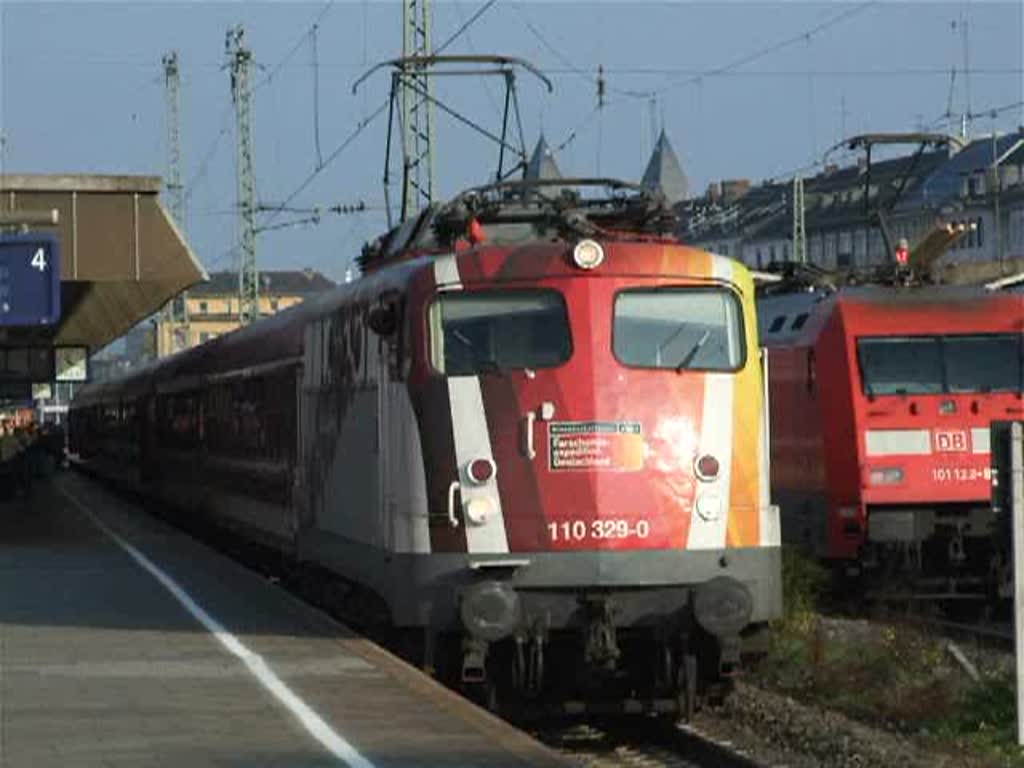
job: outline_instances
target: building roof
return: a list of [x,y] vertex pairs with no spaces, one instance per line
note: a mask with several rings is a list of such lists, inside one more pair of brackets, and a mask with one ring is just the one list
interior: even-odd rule
[[[891,208],[896,215],[924,209],[936,210],[952,204],[956,207],[964,195],[964,177],[983,172],[993,161],[993,142],[991,138],[974,140],[954,155],[945,149],[914,153],[872,162],[870,179],[862,163],[828,170],[805,180],[805,220],[808,231],[824,231],[868,224],[868,210]],[[690,200],[678,206],[684,240],[695,241],[742,236],[747,238],[772,239],[789,237],[792,229],[792,183],[768,181],[753,187],[735,203],[727,204],[709,197]],[[1003,166],[1020,166],[1024,160],[1024,133],[1020,132],[996,138],[995,155]],[[1008,200],[1024,193],[1024,183],[1018,179],[1001,194]]]
[[984,172],[997,160],[1002,164],[1020,164],[1024,159],[1024,133],[1019,132],[997,137],[994,142],[991,137],[972,141],[959,152],[937,168],[909,195],[905,195],[901,201],[901,207],[938,207],[961,198],[963,191],[963,177]]
[[649,189],[662,191],[670,204],[678,203],[688,197],[689,185],[688,180],[682,169],[677,156],[663,128],[641,181],[641,185]]
[[[334,288],[335,283],[317,271],[307,269],[305,270],[260,270],[261,293],[273,295],[291,295],[306,296]],[[238,294],[238,272],[222,271],[210,274],[208,281],[198,284],[190,290],[190,296],[233,296]]]
[[524,179],[528,180],[561,179],[562,175],[555,161],[553,153],[547,143],[543,134],[541,134],[525,170]]

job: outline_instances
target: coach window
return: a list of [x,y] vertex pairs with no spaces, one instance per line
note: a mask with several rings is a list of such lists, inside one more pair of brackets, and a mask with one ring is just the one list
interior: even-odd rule
[[740,302],[733,292],[723,289],[667,289],[627,290],[616,295],[614,307],[613,350],[618,361],[630,367],[709,371],[736,371],[743,365],[745,354]]
[[570,359],[572,349],[566,305],[561,293],[550,290],[537,291],[485,291],[441,293],[430,307],[429,314],[431,360],[438,371],[449,376],[468,375],[506,370],[555,367]]

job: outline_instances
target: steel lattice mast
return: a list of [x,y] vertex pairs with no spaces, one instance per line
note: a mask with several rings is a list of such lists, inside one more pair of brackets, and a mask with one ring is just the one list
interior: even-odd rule
[[252,97],[250,83],[251,52],[244,44],[244,28],[240,25],[227,30],[225,44],[231,78],[231,88],[236,117],[238,210],[240,263],[239,268],[239,321],[244,325],[254,322],[259,316],[259,278],[256,254],[256,238],[255,215],[256,203],[252,125]]
[[[183,236],[186,232],[186,201],[181,169],[182,165],[180,127],[180,75],[177,51],[171,51],[163,57],[165,85],[167,174],[165,187],[171,215]],[[168,303],[165,314],[168,320],[175,322],[187,322],[187,292],[182,292],[179,297]]]
[[435,168],[433,155],[434,131],[433,83],[429,73],[429,63],[415,63],[415,59],[425,59],[432,55],[431,35],[432,17],[431,0],[403,0],[403,59],[414,59],[403,67],[399,75],[401,87],[400,113],[403,153],[405,168],[401,210],[401,221],[430,204],[433,199],[435,183]]
[[793,221],[792,228],[793,250],[793,262],[807,263],[807,247],[805,223],[805,207],[804,186],[802,177],[796,176],[793,180]]

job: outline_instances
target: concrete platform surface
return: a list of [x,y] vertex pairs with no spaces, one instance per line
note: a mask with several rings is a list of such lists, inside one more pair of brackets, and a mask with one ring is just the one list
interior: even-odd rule
[[265,766],[277,768],[349,765],[355,768],[564,765],[555,754],[279,588],[76,474],[62,473],[36,487],[31,499],[0,504],[0,767],[9,768],[148,766]]

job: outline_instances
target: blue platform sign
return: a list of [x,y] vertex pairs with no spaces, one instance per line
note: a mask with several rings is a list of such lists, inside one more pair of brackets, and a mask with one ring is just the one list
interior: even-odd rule
[[54,325],[59,321],[61,313],[59,247],[56,237],[46,232],[14,235],[0,235],[0,326],[29,326]]

